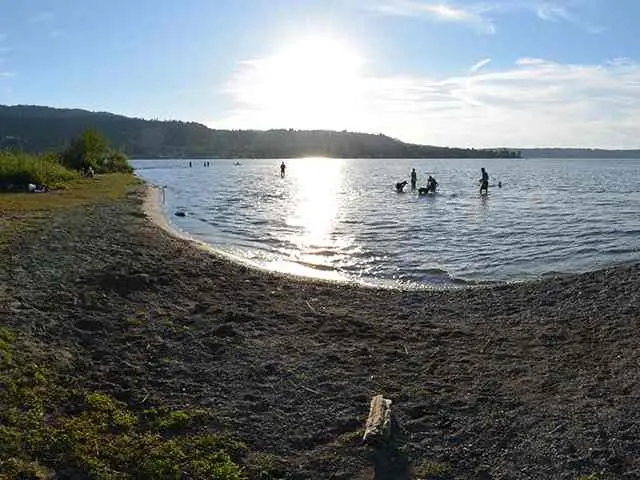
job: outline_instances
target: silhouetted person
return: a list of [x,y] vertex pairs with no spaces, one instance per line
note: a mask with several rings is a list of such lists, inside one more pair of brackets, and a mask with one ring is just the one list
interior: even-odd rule
[[191,169],[192,165],[192,163],[190,160],[189,162],[189,166]]
[[395,186],[398,193],[402,193],[404,192],[404,188],[408,182],[407,181],[403,181],[401,182],[397,182]]
[[488,192],[489,176],[484,167],[481,168],[482,177],[480,180],[480,194],[487,194]]
[[280,171],[281,177],[283,177],[285,176],[286,166],[283,160],[280,166]]
[[412,167],[411,176],[411,190],[415,190],[416,188],[417,178],[417,174],[414,167],[413,169]]
[[436,192],[436,188],[438,184],[434,177],[430,176],[429,176],[427,180],[427,188],[426,192],[429,193],[434,193]]

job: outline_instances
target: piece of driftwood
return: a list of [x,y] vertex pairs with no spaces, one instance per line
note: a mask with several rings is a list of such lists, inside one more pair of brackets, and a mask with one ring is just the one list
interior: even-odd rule
[[391,434],[391,400],[383,398],[383,395],[376,395],[371,398],[369,415],[366,424],[363,438],[363,442],[370,443],[381,440],[385,440],[389,438]]

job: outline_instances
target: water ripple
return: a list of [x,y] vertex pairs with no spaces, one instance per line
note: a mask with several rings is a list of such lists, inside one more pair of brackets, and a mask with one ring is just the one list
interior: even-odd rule
[[[292,271],[291,264],[299,265],[304,274],[332,274],[376,284],[411,286],[424,285],[457,285],[467,283],[518,280],[598,268],[613,263],[637,260],[640,252],[640,160],[484,160],[449,160],[293,159],[288,162],[287,178],[279,178],[279,160],[244,160],[241,167],[234,165],[235,160],[216,160],[211,167],[188,167],[187,162],[178,160],[134,161],[138,174],[156,184],[167,185],[165,211],[170,223],[219,249],[267,267]],[[420,197],[414,192],[397,195],[394,182],[407,178],[411,168],[437,176],[441,192],[433,197]],[[488,197],[480,197],[476,189],[480,166],[487,167],[493,186],[501,179],[504,188],[491,187]],[[185,217],[174,217],[176,210],[188,213]]]

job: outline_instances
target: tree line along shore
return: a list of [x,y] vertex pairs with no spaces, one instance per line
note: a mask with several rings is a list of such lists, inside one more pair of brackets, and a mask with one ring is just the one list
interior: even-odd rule
[[504,148],[494,149],[446,147],[408,143],[382,134],[370,134],[344,131],[275,129],[263,131],[255,130],[230,130],[212,129],[195,122],[149,120],[127,117],[104,112],[93,112],[77,109],[59,109],[29,105],[0,106],[0,150],[7,149],[31,153],[60,149],[72,138],[76,137],[87,128],[99,131],[116,147],[131,158],[286,158],[312,156],[351,158],[475,158],[518,157],[517,151]]

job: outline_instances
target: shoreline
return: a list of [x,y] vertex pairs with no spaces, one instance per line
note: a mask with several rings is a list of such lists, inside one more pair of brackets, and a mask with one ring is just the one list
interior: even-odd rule
[[[143,205],[143,211],[153,223],[173,237],[192,243],[195,247],[206,251],[212,255],[241,266],[247,267],[264,273],[282,276],[291,280],[324,282],[334,285],[342,285],[365,288],[374,288],[396,290],[404,290],[399,286],[391,285],[387,286],[344,278],[340,279],[322,277],[311,274],[295,273],[273,269],[244,258],[216,249],[204,241],[195,238],[171,224],[162,210],[162,187],[143,180],[147,190]],[[414,291],[437,289],[446,290],[457,286],[446,287],[426,286],[405,290],[416,290]]]
[[[309,479],[515,479],[524,477],[574,480],[580,476],[599,475],[603,478],[633,478],[640,470],[640,411],[640,372],[636,363],[640,344],[640,264],[526,283],[450,290],[402,291],[333,283],[266,272],[232,262],[160,227],[149,210],[149,186],[139,186],[120,200],[56,211],[44,222],[22,232],[0,256],[7,269],[0,269],[0,323],[51,347],[67,365],[58,367],[65,386],[112,395],[140,415],[151,407],[210,413],[177,431],[180,436],[204,431],[231,435],[247,447],[236,460],[256,480],[265,472],[273,478]],[[361,443],[371,397],[377,393],[391,399],[397,429],[389,448],[372,448]]]
[[581,268],[574,271],[559,271],[555,270],[544,272],[534,276],[526,276],[517,278],[507,278],[515,275],[509,274],[506,278],[499,280],[492,278],[466,279],[451,276],[444,270],[440,270],[444,277],[428,283],[408,280],[402,281],[392,279],[351,277],[334,269],[326,270],[318,269],[293,260],[271,258],[273,259],[252,260],[241,254],[225,251],[225,247],[232,249],[234,245],[219,245],[215,247],[208,244],[206,240],[197,239],[171,222],[171,213],[163,213],[161,195],[162,187],[151,183],[142,177],[138,177],[156,192],[152,195],[145,209],[150,211],[150,217],[165,230],[170,232],[176,236],[192,242],[202,248],[208,249],[213,255],[217,255],[239,264],[278,275],[283,275],[304,280],[314,280],[361,286],[365,288],[374,288],[409,291],[455,290],[473,288],[489,288],[505,285],[514,285],[539,282],[557,278],[566,278],[614,268],[637,264],[640,259],[626,259],[608,264],[598,264],[595,259],[591,269],[585,270]]
[[[503,281],[468,281],[451,278],[451,284],[423,284],[413,283],[409,285],[398,284],[392,281],[370,281],[351,279],[347,277],[337,278],[323,277],[313,268],[314,273],[306,274],[302,272],[283,271],[253,262],[247,259],[216,249],[204,241],[195,238],[186,232],[171,224],[162,209],[162,187],[145,180],[141,179],[146,186],[147,192],[144,199],[143,210],[150,220],[160,228],[174,237],[191,243],[196,247],[206,251],[212,255],[225,259],[236,264],[244,266],[263,272],[288,278],[293,281],[311,281],[326,282],[330,284],[375,289],[419,292],[430,291],[447,291],[471,288],[488,288],[502,285],[517,284],[532,281],[537,281],[542,279]],[[302,266],[294,261],[290,263],[296,266]]]

